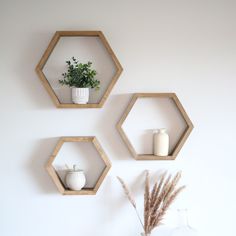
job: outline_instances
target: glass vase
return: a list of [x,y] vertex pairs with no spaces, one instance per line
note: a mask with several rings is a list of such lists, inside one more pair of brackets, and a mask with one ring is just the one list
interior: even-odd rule
[[170,236],[196,236],[198,235],[196,230],[189,225],[188,217],[187,213],[187,209],[179,209],[178,212],[178,226],[175,228],[174,228],[170,234]]

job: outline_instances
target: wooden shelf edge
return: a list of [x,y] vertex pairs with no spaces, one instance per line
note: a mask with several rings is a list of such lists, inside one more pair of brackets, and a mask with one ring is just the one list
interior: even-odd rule
[[[184,108],[183,107],[176,94],[172,92],[168,92],[164,93],[134,93],[129,103],[120,119],[116,125],[116,127],[120,135],[133,157],[137,160],[175,160],[178,154],[194,127]],[[132,109],[136,102],[136,101],[141,98],[168,98],[173,100],[174,104],[183,118],[186,124],[186,129],[178,141],[174,150],[171,154],[171,155],[164,157],[156,156],[152,154],[140,154],[136,153],[136,151],[122,127],[125,122],[125,121]]]
[[[47,48],[35,69],[37,74],[54,103],[57,108],[101,108],[104,104],[111,92],[111,91],[119,78],[121,73],[122,73],[123,69],[119,61],[104,35],[101,30],[79,31],[65,31],[56,31]],[[48,59],[56,46],[61,37],[85,37],[98,37],[101,41],[101,43],[105,48],[114,64],[116,69],[116,73],[110,79],[109,85],[106,89],[102,97],[98,103],[84,104],[61,103],[58,98],[43,72],[43,69],[46,64]]]
[[135,159],[138,160],[161,160],[166,161],[175,160],[176,156],[158,156],[151,154],[138,154],[140,155],[136,155]]
[[96,191],[92,188],[90,189],[89,187],[88,189],[84,188],[84,189],[78,191],[65,189],[64,193],[62,194],[65,195],[95,195],[96,193]]
[[102,107],[100,105],[100,103],[94,103],[82,104],[66,103],[58,103],[57,106],[59,108],[98,108]]
[[[63,136],[65,137],[60,137],[60,138],[55,147],[53,153],[50,157],[45,166],[47,171],[61,194],[66,195],[95,195],[106,176],[108,172],[111,167],[111,163],[105,152],[96,137],[97,136]],[[65,186],[58,173],[55,169],[53,165],[53,161],[57,158],[57,155],[60,150],[62,146],[65,142],[90,142],[98,152],[99,156],[104,163],[104,168],[101,173],[101,174],[93,188],[85,188],[79,191],[76,191],[70,190]]]

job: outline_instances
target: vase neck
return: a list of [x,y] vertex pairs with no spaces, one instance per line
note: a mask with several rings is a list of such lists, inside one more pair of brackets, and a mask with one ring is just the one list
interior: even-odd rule
[[189,226],[188,217],[188,213],[186,209],[180,209],[176,210],[178,211],[178,225],[181,226]]
[[161,129],[157,129],[153,130],[153,132],[154,134],[159,133],[167,133],[167,129],[165,128],[159,128]]

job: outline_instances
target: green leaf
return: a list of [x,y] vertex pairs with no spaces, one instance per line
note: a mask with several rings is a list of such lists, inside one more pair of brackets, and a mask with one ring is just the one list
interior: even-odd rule
[[72,60],[73,61],[66,61],[67,67],[68,65],[67,72],[63,73],[62,75],[64,78],[64,80],[59,80],[60,85],[66,85],[70,87],[82,87],[95,88],[96,90],[100,88],[100,81],[95,79],[95,77],[97,74],[96,70],[92,69],[92,62],[88,61],[87,63],[79,63],[79,59],[78,61],[73,55]]

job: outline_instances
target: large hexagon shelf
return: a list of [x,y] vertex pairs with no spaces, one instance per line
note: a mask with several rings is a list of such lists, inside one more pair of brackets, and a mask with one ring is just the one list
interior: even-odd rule
[[[129,150],[136,160],[174,160],[181,149],[192,130],[193,129],[193,125],[191,121],[179,100],[175,93],[137,93],[133,95],[133,96],[129,104],[120,120],[117,125],[117,128],[123,140],[127,146]],[[157,114],[152,113],[149,117],[147,115],[143,109],[139,110],[139,113],[135,113],[132,120],[130,124],[133,128],[132,130],[128,130],[132,133],[135,133],[138,128],[138,121],[142,118],[142,122],[139,123],[140,124],[146,123],[149,128],[156,129],[152,127],[153,123],[149,122],[148,119],[151,116],[157,119],[161,112],[166,112],[169,114],[165,114],[165,119],[169,119],[171,124],[172,132],[174,136],[178,130],[179,133],[173,145],[168,156],[158,156],[154,155],[152,151],[148,153],[141,153],[135,145],[125,128],[125,126],[128,121],[130,115],[133,111],[135,106],[140,100],[144,100],[145,98],[162,100],[162,104],[161,109],[157,110],[155,103],[154,109]],[[149,139],[148,144],[151,150],[152,145],[150,145],[151,141],[152,133],[150,133],[149,137],[145,136],[143,140]],[[172,124],[178,122],[182,123],[183,128],[178,128],[178,124]],[[169,101],[167,104],[165,100]],[[145,146],[143,143],[139,144]],[[147,104],[145,108],[147,110]]]
[[[108,158],[96,137],[84,136],[86,137],[61,137],[56,146],[53,152],[46,165],[46,169],[61,194],[66,195],[95,195],[111,167],[111,163]],[[97,152],[99,157],[103,163],[104,164],[104,168],[103,169],[99,175],[97,180],[95,181],[95,185],[92,187],[87,187],[81,189],[83,190],[77,191],[69,190],[64,183],[64,182],[61,178],[58,171],[54,168],[54,163],[59,155],[60,150],[61,152],[62,146],[66,143],[70,143],[72,142],[92,143],[90,144],[94,146],[94,147]],[[94,162],[93,165],[95,165]]]
[[[123,69],[116,56],[105,37],[101,31],[57,31],[54,35],[36,68],[36,71],[45,88],[55,104],[59,108],[98,108],[102,107],[119,77]],[[84,58],[84,62],[91,61],[98,73],[96,78],[101,81],[101,89],[92,93],[90,97],[90,102],[87,104],[75,104],[71,102],[70,89],[59,85],[58,80],[62,78],[62,73],[65,72],[65,60],[69,60],[72,56],[79,57],[78,59]]]

